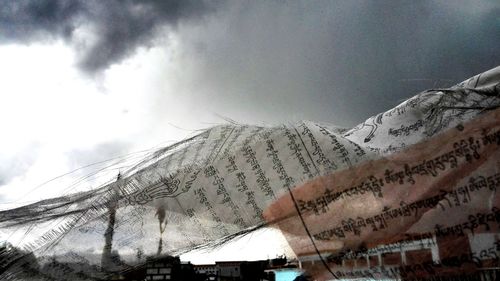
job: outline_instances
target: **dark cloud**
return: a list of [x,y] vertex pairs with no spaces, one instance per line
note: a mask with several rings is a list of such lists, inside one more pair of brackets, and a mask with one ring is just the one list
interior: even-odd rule
[[213,18],[209,24],[180,33],[186,48],[186,57],[199,62],[197,72],[199,81],[192,81],[197,85],[203,85],[205,93],[217,93],[198,98],[200,104],[222,114],[242,121],[308,119],[333,122],[340,125],[351,126],[374,114],[386,110],[412,95],[429,88],[450,86],[478,73],[497,66],[500,62],[500,36],[500,4],[496,1],[348,1],[256,1],[233,4]]
[[[450,86],[471,76],[500,64],[500,17],[500,4],[494,0],[419,1],[359,0],[331,1],[205,1],[185,0],[169,1],[109,0],[51,1],[47,0],[11,1],[0,0],[0,42],[28,42],[61,38],[71,43],[79,53],[80,67],[91,74],[131,55],[140,46],[151,46],[158,43],[155,39],[167,27],[175,27],[180,43],[180,50],[186,61],[180,60],[183,83],[190,84],[191,107],[201,111],[211,111],[243,122],[274,121],[305,119],[334,122],[346,126],[354,125],[369,116],[385,110],[420,91],[428,88]],[[161,117],[163,110],[153,114]],[[191,21],[202,17],[204,21]],[[184,20],[190,24],[179,25]],[[163,108],[160,100],[157,108]]]
[[11,42],[22,43],[44,40],[63,39],[74,44],[79,52],[80,66],[86,72],[93,73],[104,69],[112,63],[120,60],[133,53],[137,47],[150,45],[158,31],[166,26],[174,27],[182,20],[195,19],[216,8],[214,2],[191,0],[127,0],[123,1],[115,0],[78,0],[74,1],[56,0],[25,0],[18,1],[0,0],[0,42],[7,43]]

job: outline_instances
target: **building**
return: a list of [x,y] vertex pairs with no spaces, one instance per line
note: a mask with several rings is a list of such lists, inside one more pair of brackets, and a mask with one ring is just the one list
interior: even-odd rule
[[136,267],[123,274],[124,279],[119,280],[128,280],[141,281],[146,280],[201,281],[275,281],[275,275],[273,271],[289,267],[285,257],[270,260],[250,261],[229,261],[217,262],[214,264],[208,264],[194,265],[190,263],[184,263],[180,261],[179,257],[167,256],[162,256],[158,257],[151,257],[147,258],[146,263]]
[[219,262],[215,264],[219,281],[231,281],[235,280],[242,281],[275,281],[275,274],[273,270],[281,269],[288,267],[286,257],[281,257],[270,260],[248,261],[241,261]]
[[405,237],[396,237],[392,243],[367,245],[355,251],[351,251],[338,253],[322,252],[320,257],[316,254],[302,255],[298,257],[299,266],[308,272],[315,273],[324,271],[326,262],[331,271],[337,273],[345,273],[347,277],[354,272],[368,272],[380,274],[377,278],[382,278],[388,274],[402,280],[430,280],[437,276],[443,280],[498,280],[497,276],[500,276],[500,261],[499,257],[500,247],[500,233],[482,233],[439,236],[433,233],[423,234],[405,234]]
[[213,281],[218,280],[218,270],[216,264],[203,264],[199,265],[194,265],[194,269],[199,279],[199,280],[208,281]]
[[193,265],[190,263],[181,263],[179,257],[167,256],[163,256],[157,257],[148,258],[146,262],[146,269],[145,280],[174,280],[172,281],[181,280],[196,280],[196,274]]
[[225,262],[227,261],[223,262],[216,262],[217,274],[219,278],[219,281],[226,281],[241,280],[241,267],[242,261],[233,261]]

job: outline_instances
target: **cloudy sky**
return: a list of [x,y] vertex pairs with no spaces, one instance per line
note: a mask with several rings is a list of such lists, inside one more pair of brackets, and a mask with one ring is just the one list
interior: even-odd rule
[[241,123],[274,124],[306,119],[350,127],[379,112],[386,110],[424,89],[449,86],[500,64],[500,4],[497,0],[455,1],[234,1],[74,0],[32,0],[20,1],[0,0],[0,209],[72,191],[70,187],[77,179],[84,188],[95,188],[98,182],[85,179],[90,170],[82,169],[46,185],[41,185],[50,179],[90,164],[100,162],[88,169],[101,169],[119,156],[140,157],[146,149],[177,141],[197,130],[231,119]]

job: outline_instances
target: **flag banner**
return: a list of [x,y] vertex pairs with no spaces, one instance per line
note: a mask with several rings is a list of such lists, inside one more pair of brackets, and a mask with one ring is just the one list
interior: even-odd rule
[[498,266],[500,207],[500,197],[496,193],[500,186],[500,108],[389,156],[366,162],[351,168],[318,178],[295,189],[272,204],[264,213],[269,222],[276,221],[305,268],[318,280],[328,280],[334,278],[419,278],[448,273],[454,275]]
[[177,255],[195,249],[223,244],[232,239],[264,227],[274,227],[282,232],[303,268],[317,280],[360,278],[420,279],[437,274],[445,276],[489,273],[498,266],[500,206],[496,191],[500,184],[499,160],[500,128],[500,66],[449,88],[428,90],[408,99],[392,109],[372,117],[351,129],[309,121],[270,127],[233,124],[216,126],[178,143],[158,150],[121,173],[111,182],[97,189],[46,200],[0,212],[0,227],[3,243],[0,253],[0,280],[103,280],[108,276],[130,272],[148,256]]

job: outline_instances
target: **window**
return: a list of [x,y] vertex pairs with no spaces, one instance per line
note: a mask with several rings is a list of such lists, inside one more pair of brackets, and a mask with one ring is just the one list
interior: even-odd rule
[[171,268],[161,268],[159,271],[160,274],[170,274],[171,272]]
[[147,274],[156,274],[158,273],[158,269],[154,268],[148,268],[147,270]]

